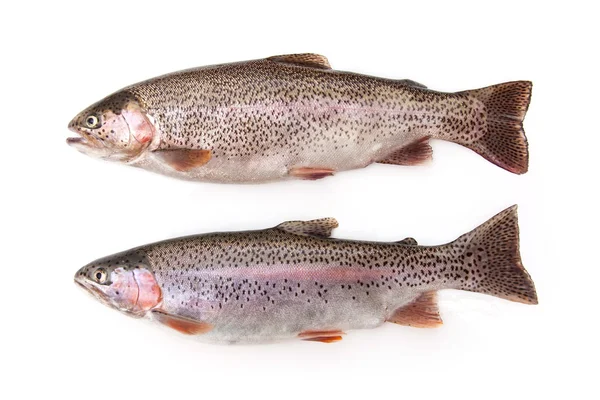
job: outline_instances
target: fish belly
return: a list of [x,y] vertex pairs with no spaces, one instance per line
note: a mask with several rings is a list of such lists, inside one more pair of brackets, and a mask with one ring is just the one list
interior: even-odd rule
[[403,112],[395,110],[372,109],[350,106],[343,107],[329,104],[316,104],[310,107],[297,105],[286,108],[286,112],[281,121],[272,120],[273,105],[256,108],[251,112],[243,109],[238,110],[217,126],[205,126],[205,132],[218,132],[213,136],[206,134],[202,142],[194,146],[199,149],[211,149],[211,159],[207,164],[186,172],[175,171],[150,152],[144,157],[136,161],[137,165],[155,172],[185,179],[221,182],[260,182],[285,179],[290,177],[289,171],[295,168],[311,168],[330,169],[335,172],[361,168],[384,158],[391,153],[432,133],[424,126],[415,127],[403,122]]
[[[302,332],[315,331],[342,331],[375,327],[381,324],[398,308],[413,301],[420,293],[408,287],[401,291],[395,286],[371,285],[369,278],[362,270],[358,276],[347,269],[343,272],[323,266],[270,266],[264,267],[213,271],[182,278],[184,282],[196,282],[187,288],[166,293],[163,306],[170,313],[210,323],[214,329],[197,337],[204,341],[230,343],[259,342],[298,337]],[[243,270],[243,277],[238,276]]]

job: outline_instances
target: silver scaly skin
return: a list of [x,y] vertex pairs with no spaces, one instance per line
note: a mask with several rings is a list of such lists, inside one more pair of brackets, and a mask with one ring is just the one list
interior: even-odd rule
[[526,81],[511,82],[482,89],[453,93],[436,92],[410,80],[392,80],[332,70],[325,57],[312,54],[295,54],[243,62],[197,68],[170,74],[126,87],[82,111],[69,123],[69,128],[80,136],[68,139],[68,143],[84,153],[97,157],[117,161],[181,179],[220,182],[262,182],[291,178],[318,179],[341,171],[365,167],[375,162],[414,166],[431,158],[430,138],[452,141],[470,148],[492,162],[512,172],[521,174],[528,170],[528,150],[522,124],[531,96],[531,83]]
[[434,327],[441,324],[434,293],[443,289],[457,289],[484,293],[527,304],[538,304],[533,281],[520,262],[516,205],[497,215],[481,226],[448,244],[437,246],[419,246],[413,238],[391,243],[351,241],[329,238],[331,231],[338,224],[332,219],[285,222],[274,228],[256,231],[206,234],[169,240],[140,247],[92,262],[76,272],[75,281],[104,303],[129,315],[150,318],[186,334],[196,335],[203,340],[222,343],[261,342],[294,337],[325,342],[340,340],[344,330],[376,327],[386,321],[420,327]]

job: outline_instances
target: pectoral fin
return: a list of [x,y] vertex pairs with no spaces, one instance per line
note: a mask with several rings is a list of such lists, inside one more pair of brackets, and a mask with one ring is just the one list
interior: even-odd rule
[[205,333],[212,330],[213,326],[208,323],[194,320],[179,316],[175,316],[159,310],[154,310],[152,313],[153,317],[159,322],[184,334],[191,335],[196,335]]
[[308,53],[304,53],[302,54],[294,54],[273,56],[266,59],[270,61],[291,64],[299,66],[306,67],[321,69],[332,69],[326,57],[318,54]]
[[439,326],[443,323],[439,313],[437,302],[437,295],[435,291],[423,293],[413,302],[396,310],[393,314],[387,321],[402,325],[423,328],[434,328]]
[[207,163],[211,158],[211,151],[209,150],[174,149],[172,150],[158,150],[152,153],[175,170],[182,172],[186,172],[194,168],[199,167]]

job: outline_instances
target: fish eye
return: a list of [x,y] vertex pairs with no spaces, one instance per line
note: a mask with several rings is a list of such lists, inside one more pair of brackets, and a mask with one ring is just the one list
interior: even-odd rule
[[94,128],[98,126],[99,124],[99,120],[97,116],[93,115],[86,116],[85,123],[88,128]]
[[105,283],[107,279],[107,273],[105,269],[101,268],[98,268],[93,274],[93,279],[97,282],[101,284]]

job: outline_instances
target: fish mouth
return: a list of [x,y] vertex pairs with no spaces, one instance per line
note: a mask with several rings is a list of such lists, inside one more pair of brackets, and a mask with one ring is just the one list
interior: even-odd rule
[[[114,309],[123,313],[126,315],[131,316],[137,318],[143,317],[147,310],[138,310],[130,308],[126,308],[121,306],[108,295],[104,292],[94,283],[86,280],[82,278],[76,276],[74,279],[75,284],[81,288],[90,296],[94,298],[104,305],[112,309]],[[136,301],[137,304],[137,298]]]
[[99,140],[89,133],[73,124],[69,124],[69,130],[77,134],[78,136],[66,138],[66,143],[81,153],[96,158],[107,160],[128,162],[131,157],[131,154],[124,150],[118,151],[105,142]]
[[84,144],[88,141],[83,137],[68,137],[66,140],[68,144]]
[[79,135],[75,137],[69,137],[66,139],[66,143],[77,148],[98,148],[99,144],[97,140],[93,139],[90,135],[85,132],[80,130],[76,127],[70,126],[69,130]]
[[108,147],[88,132],[70,124],[69,126],[69,130],[79,135],[74,137],[69,137],[66,139],[66,143],[81,153],[96,158],[112,160],[115,156],[115,151]]
[[112,304],[107,296],[98,288],[92,284],[87,284],[76,277],[73,282],[83,289],[89,294],[105,305],[112,307]]

